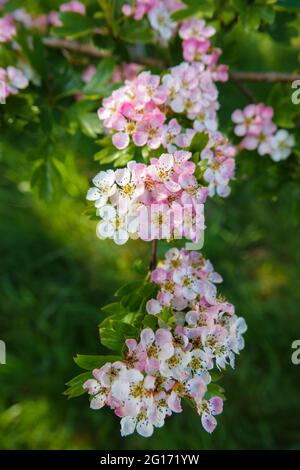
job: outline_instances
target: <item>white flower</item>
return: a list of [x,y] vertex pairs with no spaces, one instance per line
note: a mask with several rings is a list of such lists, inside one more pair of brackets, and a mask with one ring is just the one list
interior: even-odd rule
[[155,8],[147,14],[152,28],[158,32],[162,39],[167,41],[171,38],[174,31],[176,27],[176,23],[172,21],[169,13],[167,9],[162,4],[157,8]]
[[191,359],[191,355],[190,352],[184,352],[181,348],[176,348],[172,357],[161,364],[160,368],[160,372],[164,377],[173,378],[182,382],[188,375],[187,367]]
[[87,199],[91,201],[95,201],[95,207],[99,208],[104,206],[107,202],[109,197],[115,193],[117,188],[115,182],[115,174],[113,170],[106,171],[102,171],[96,175],[92,181],[95,187],[89,189],[87,195]]
[[133,433],[136,429],[137,433],[144,437],[149,437],[153,434],[154,428],[150,421],[149,422],[148,414],[145,410],[136,417],[127,416],[121,419],[121,436],[127,436]]
[[103,220],[97,224],[96,231],[97,236],[101,239],[112,238],[117,245],[121,245],[125,244],[128,240],[130,235],[134,236],[136,234],[138,226],[138,217],[131,213],[119,214],[116,209],[116,208],[110,205],[105,205],[98,210],[98,214]]
[[272,138],[271,143],[271,155],[272,160],[277,161],[284,160],[288,158],[291,153],[291,148],[295,145],[295,141],[294,136],[290,134],[284,129],[279,129],[276,133]]

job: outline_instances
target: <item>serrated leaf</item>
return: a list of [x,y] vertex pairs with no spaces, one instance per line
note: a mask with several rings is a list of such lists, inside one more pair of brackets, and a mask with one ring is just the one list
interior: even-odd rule
[[83,93],[87,95],[93,95],[96,97],[104,97],[108,95],[112,90],[112,85],[110,82],[113,70],[115,66],[115,61],[111,58],[106,58],[101,61],[97,67],[96,71],[90,82],[86,84],[83,89]]
[[102,355],[103,356],[97,355],[80,355],[78,353],[76,357],[74,357],[74,361],[77,365],[83,369],[88,370],[92,370],[98,368],[100,368],[105,364],[109,362],[111,363],[122,360],[122,356]]
[[92,376],[91,372],[85,372],[75,377],[66,383],[67,389],[62,393],[67,396],[69,397],[67,398],[73,398],[78,397],[86,393],[82,386],[88,379],[92,378]]
[[206,146],[208,142],[209,138],[208,134],[204,132],[198,132],[193,138],[190,146],[189,151],[193,153],[193,154],[197,152],[201,153],[202,151]]
[[95,22],[87,16],[74,12],[59,12],[58,15],[59,20],[62,22],[62,26],[53,28],[53,33],[57,36],[61,37],[65,37],[73,39],[91,34],[91,33],[96,26]]

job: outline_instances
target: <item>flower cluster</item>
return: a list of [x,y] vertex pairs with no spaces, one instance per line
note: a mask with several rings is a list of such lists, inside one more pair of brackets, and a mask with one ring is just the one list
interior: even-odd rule
[[155,283],[159,286],[159,291],[156,299],[149,300],[146,307],[149,314],[155,315],[160,313],[164,308],[169,307],[178,311],[182,311],[186,309],[192,310],[201,303],[214,305],[217,302],[216,297],[217,292],[215,284],[222,282],[222,278],[219,274],[215,272],[211,262],[207,260],[198,252],[180,250],[173,248],[166,253],[165,258],[151,274],[151,281]]
[[214,26],[207,26],[204,20],[191,19],[182,23],[179,30],[179,35],[183,42],[183,55],[186,62],[201,62],[205,67],[211,71],[212,77],[215,81],[228,81],[228,66],[224,64],[216,65],[221,54],[221,49],[214,47],[209,39],[216,33]]
[[0,99],[5,99],[10,95],[17,94],[19,89],[23,89],[27,87],[29,83],[27,78],[21,70],[12,66],[10,66],[5,69],[0,67],[0,81],[3,85],[0,89]]
[[187,238],[196,243],[200,240],[205,227],[204,220],[204,204],[209,190],[199,184],[194,175],[196,165],[191,160],[191,152],[177,151],[172,154],[163,154],[158,158],[153,158],[150,165],[130,161],[125,169],[102,171],[93,179],[94,187],[88,190],[87,199],[95,202],[97,213],[102,219],[97,226],[97,235],[101,238],[112,238],[118,244],[125,244],[129,238],[140,238],[146,241],[161,239]]
[[182,411],[181,400],[185,398],[191,401],[201,419],[204,429],[211,434],[217,424],[215,416],[221,413],[223,408],[223,399],[209,394],[209,385],[212,380],[211,372],[214,368],[223,369],[229,364],[234,368],[234,358],[244,346],[243,334],[247,328],[244,319],[236,316],[232,305],[222,300],[216,298],[214,283],[221,280],[220,276],[214,273],[212,265],[197,252],[188,252],[171,249],[167,254],[164,262],[152,273],[152,280],[159,283],[162,288],[166,303],[170,305],[170,294],[176,284],[180,291],[179,301],[185,300],[180,309],[180,319],[176,308],[177,326],[173,329],[164,326],[154,332],[150,327],[141,331],[139,343],[134,339],[126,339],[127,352],[124,360],[112,364],[108,363],[99,369],[93,370],[93,378],[85,382],[83,386],[91,396],[91,409],[99,409],[106,405],[110,407],[121,420],[121,433],[124,437],[136,431],[145,438],[151,436],[155,427],[163,427],[166,417]]
[[[219,107],[218,98],[218,92],[210,71],[206,70],[202,63],[189,64],[184,62],[178,66],[172,68],[161,80],[159,76],[153,75],[149,72],[143,72],[134,79],[125,81],[125,85],[114,91],[111,96],[103,100],[102,106],[98,112],[99,118],[107,129],[115,132],[113,136],[113,143],[119,149],[125,149],[132,140],[135,145],[141,147],[146,145],[151,149],[156,149],[161,146],[166,148],[170,151],[180,148],[188,147],[192,139],[197,131],[215,131],[217,127],[217,121],[216,112]],[[168,115],[180,114],[184,113],[191,122],[191,126],[185,129],[181,127],[175,117],[168,121]]]
[[133,5],[125,4],[122,9],[124,15],[131,16],[138,21],[142,19],[147,14],[151,26],[158,36],[159,39],[164,42],[169,41],[175,32],[178,24],[171,18],[172,13],[176,12],[184,7],[184,4],[178,0],[136,0]]
[[14,20],[12,16],[11,15],[7,15],[2,18],[0,18],[0,43],[10,42],[12,40],[16,33],[16,28]]
[[291,150],[295,142],[293,136],[283,129],[278,130],[272,119],[273,117],[273,108],[262,103],[257,104],[251,104],[247,106],[242,110],[236,109],[232,115],[232,120],[235,124],[234,132],[238,137],[242,137],[240,147],[249,150],[257,150],[260,155],[264,155],[268,154],[275,161],[284,160],[291,154]]

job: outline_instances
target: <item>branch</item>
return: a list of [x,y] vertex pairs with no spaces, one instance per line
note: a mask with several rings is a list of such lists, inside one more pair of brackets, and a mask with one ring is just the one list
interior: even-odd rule
[[153,240],[152,243],[151,260],[149,267],[149,270],[152,271],[156,268],[157,262],[157,240]]
[[[90,56],[96,58],[106,58],[112,56],[111,51],[105,49],[101,49],[94,46],[90,44],[85,44],[78,41],[69,40],[56,38],[44,38],[43,43],[45,46],[56,49],[63,49],[68,50],[73,52]],[[134,61],[139,64],[164,69],[164,65],[162,61],[158,59],[150,57],[145,57],[143,58],[135,58]]]
[[58,49],[65,49],[74,52],[91,56],[97,58],[105,58],[111,56],[111,51],[104,49],[100,49],[90,44],[86,44],[76,41],[72,41],[63,39],[53,38],[43,38],[43,44],[51,48]]
[[230,79],[237,81],[245,81],[262,82],[273,83],[280,82],[285,83],[300,79],[300,74],[292,74],[276,72],[230,72]]
[[[77,41],[55,38],[51,38],[44,38],[43,43],[50,48],[63,49],[97,58],[104,58],[112,56],[109,50],[98,48],[90,44],[81,43]],[[300,79],[300,75],[295,73],[290,74],[277,72],[242,72],[234,71],[230,73],[230,79],[240,82],[244,81],[263,82],[271,83],[282,82],[290,82]],[[135,61],[145,65],[153,66],[159,68],[164,68],[163,62],[159,59],[149,57],[135,60]]]
[[244,94],[249,101],[251,103],[255,103],[256,101],[254,94],[252,92],[245,84],[233,77],[231,77],[232,80],[240,91]]

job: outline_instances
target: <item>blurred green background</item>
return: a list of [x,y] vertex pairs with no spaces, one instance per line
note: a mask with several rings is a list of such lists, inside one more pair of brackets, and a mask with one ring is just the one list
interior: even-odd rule
[[[136,242],[120,247],[96,239],[93,224],[80,214],[84,208],[83,198],[63,198],[58,206],[47,206],[38,203],[24,191],[26,185],[1,184],[1,338],[7,343],[7,365],[0,366],[1,387],[0,404],[0,449],[239,449],[268,448],[300,448],[299,366],[291,365],[291,342],[300,337],[300,322],[299,309],[300,293],[299,184],[290,182],[284,184],[277,198],[258,189],[255,176],[243,179],[243,169],[248,161],[246,156],[239,168],[239,179],[230,198],[224,201],[211,203],[207,209],[207,228],[204,252],[224,278],[221,290],[236,307],[238,314],[245,316],[249,327],[246,337],[246,348],[237,360],[236,370],[227,370],[224,381],[227,399],[224,412],[213,435],[207,435],[203,430],[198,417],[188,408],[183,414],[169,418],[163,429],[157,429],[154,436],[148,440],[135,436],[123,439],[119,437],[119,420],[109,411],[104,410],[97,412],[89,410],[87,396],[68,401],[62,394],[65,382],[79,372],[71,357],[77,354],[100,354],[97,325],[102,317],[99,306],[112,300],[114,290],[135,275],[131,269],[133,261],[139,256],[149,256],[149,246]],[[256,167],[267,185],[272,181],[271,162],[263,158]]]
[[[251,449],[278,448],[300,449],[300,368],[291,363],[291,343],[300,337],[300,201],[299,166],[296,156],[277,164],[266,157],[246,153],[239,155],[237,176],[231,196],[225,200],[210,201],[206,209],[207,227],[203,252],[225,279],[219,290],[236,306],[237,314],[245,317],[248,324],[245,349],[237,360],[236,370],[227,370],[224,379],[227,400],[216,430],[211,436],[203,431],[199,418],[188,408],[180,415],[169,418],[164,428],[156,430],[152,438],[144,439],[136,435],[122,439],[119,434],[119,420],[108,410],[90,411],[86,396],[71,400],[62,395],[65,382],[80,372],[71,359],[76,354],[101,354],[97,325],[103,317],[99,307],[112,301],[114,291],[123,283],[138,276],[131,267],[137,258],[149,258],[150,245],[134,241],[121,248],[95,237],[95,224],[83,215],[88,180],[98,171],[98,164],[92,161],[94,145],[79,132],[67,141],[64,149],[67,166],[63,190],[51,204],[42,203],[29,191],[27,149],[20,149],[16,140],[0,147],[0,217],[1,251],[0,277],[1,299],[0,337],[7,344],[7,365],[0,365],[0,449]],[[224,48],[224,62],[231,64],[235,69],[292,71],[298,65],[298,49],[287,48],[276,42],[276,33],[281,39],[284,25],[293,18],[292,14],[280,23],[271,40],[267,34],[249,33],[237,28],[222,39],[219,45]],[[260,85],[251,87],[259,100],[268,100],[276,105],[277,122],[291,124],[290,88]],[[221,121],[224,130],[229,127],[228,118],[233,109],[246,104],[245,98],[233,84],[220,86],[222,107]]]

